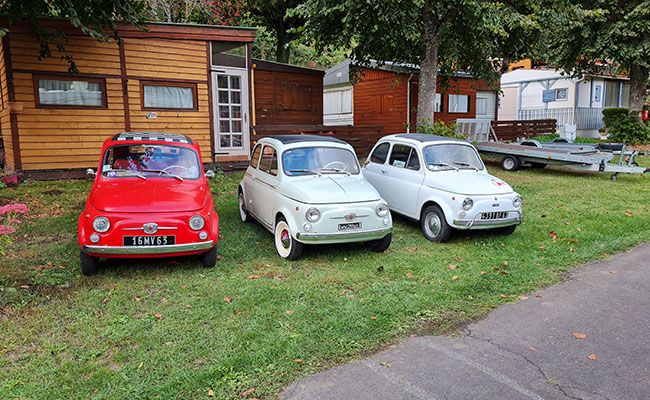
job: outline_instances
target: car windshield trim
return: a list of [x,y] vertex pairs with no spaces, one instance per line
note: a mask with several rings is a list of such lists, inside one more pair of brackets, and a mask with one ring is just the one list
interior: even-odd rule
[[[308,176],[312,175],[316,175],[320,176],[324,174],[344,174],[347,176],[361,174],[361,169],[357,158],[354,152],[349,149],[343,147],[333,146],[318,145],[316,146],[302,146],[285,149],[281,154],[282,166],[282,170],[284,175],[291,178]],[[328,165],[333,163],[326,163],[322,166],[318,168],[286,168],[285,157],[288,153],[298,150],[306,150],[309,149],[330,149],[342,151],[349,153],[354,163],[355,171],[350,171],[339,168],[334,168]],[[345,164],[343,161],[332,161],[338,165]]]
[[[456,171],[461,170],[468,170],[481,171],[485,170],[485,165],[473,146],[467,144],[457,143],[435,143],[423,147],[422,152],[427,170],[434,172],[454,170]],[[446,160],[431,162],[426,152],[430,149],[441,147],[448,147],[452,146],[460,148],[465,148],[469,151],[476,157],[475,159],[478,166],[473,166],[471,163],[465,162],[469,160],[454,161],[450,160]],[[442,169],[432,169],[432,166],[446,167]]]
[[[144,180],[150,178],[173,179],[179,182],[200,180],[202,175],[203,171],[198,152],[192,146],[185,146],[167,143],[129,142],[127,143],[119,143],[113,144],[106,149],[102,157],[101,176],[106,179],[111,179],[130,178],[137,177]],[[130,147],[132,146],[147,146],[160,148],[165,147],[179,149],[179,153],[184,152],[187,154],[192,154],[193,158],[190,161],[191,165],[189,167],[179,166],[188,169],[196,168],[197,173],[190,176],[185,176],[169,171],[170,164],[163,168],[144,168],[140,169],[120,168],[107,168],[107,164],[110,150],[120,147]],[[127,173],[124,175],[109,175],[109,172],[116,172]],[[146,176],[144,173],[150,173]]]

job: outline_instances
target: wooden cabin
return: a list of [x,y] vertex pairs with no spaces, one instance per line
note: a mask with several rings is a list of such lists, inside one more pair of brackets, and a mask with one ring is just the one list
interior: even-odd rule
[[[383,65],[372,64],[368,67],[357,66],[349,59],[326,71],[324,79],[324,120],[326,125],[382,125],[385,134],[404,132],[412,129],[415,124],[418,99],[418,83],[419,69],[415,66],[387,63]],[[497,88],[490,87],[485,81],[475,79],[470,74],[459,72],[449,77],[446,86],[440,84],[442,77],[440,77],[437,89],[434,119],[446,123],[475,119],[488,121],[496,119],[497,111]]]
[[[250,158],[251,130],[256,121],[264,126],[284,124],[322,125],[322,71],[251,59],[250,55],[256,30],[248,28],[156,23],[147,24],[144,31],[129,25],[118,26],[122,42],[101,43],[85,35],[63,20],[42,20],[43,27],[62,30],[68,38],[51,44],[52,56],[39,60],[39,46],[27,23],[16,23],[0,43],[0,127],[4,144],[6,169],[39,176],[46,172],[96,167],[104,138],[125,131],[155,131],[187,134],[200,144],[205,162],[239,163]],[[68,73],[69,64],[56,49],[60,43],[78,66],[78,73]]]

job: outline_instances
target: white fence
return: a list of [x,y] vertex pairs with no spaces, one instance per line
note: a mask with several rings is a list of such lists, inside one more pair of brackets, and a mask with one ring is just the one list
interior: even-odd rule
[[558,126],[567,125],[576,125],[576,129],[581,130],[599,130],[603,125],[601,108],[591,108],[582,107],[578,108],[552,108],[546,109],[542,108],[528,109],[522,109],[518,111],[518,120],[553,119],[557,120]]
[[471,142],[478,142],[489,141],[491,126],[491,120],[487,119],[456,119],[457,126],[456,133],[461,135]]

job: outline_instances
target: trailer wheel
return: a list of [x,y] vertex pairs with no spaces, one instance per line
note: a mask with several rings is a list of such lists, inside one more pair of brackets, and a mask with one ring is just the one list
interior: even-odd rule
[[518,170],[521,166],[521,161],[518,157],[514,156],[506,156],[502,158],[501,163],[501,167],[503,170],[510,171],[514,171]]
[[611,179],[612,181],[616,181],[618,176],[618,173],[615,173],[611,175]]

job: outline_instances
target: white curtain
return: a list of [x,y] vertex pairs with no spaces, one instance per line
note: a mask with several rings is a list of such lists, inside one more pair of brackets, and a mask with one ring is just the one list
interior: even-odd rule
[[188,87],[160,86],[144,85],[144,106],[148,108],[165,108],[188,109],[194,109],[194,101],[192,88]]
[[39,79],[39,98],[40,104],[53,105],[68,105],[91,106],[103,106],[102,98],[101,85],[97,82],[43,79]]
[[461,95],[449,94],[448,97],[449,102],[448,107],[448,112],[453,113],[464,113],[468,112],[468,95]]

